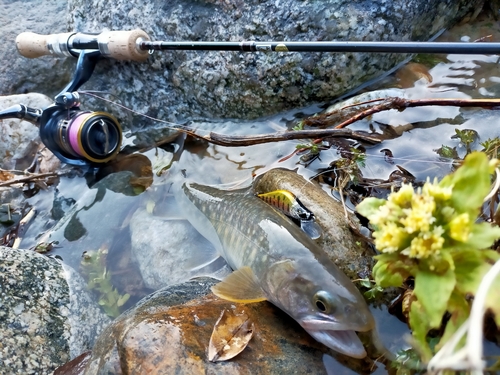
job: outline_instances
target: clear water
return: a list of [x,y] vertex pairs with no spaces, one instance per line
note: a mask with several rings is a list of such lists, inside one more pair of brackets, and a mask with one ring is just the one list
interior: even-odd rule
[[[93,181],[88,182],[85,177],[61,178],[59,184],[28,199],[28,203],[37,209],[38,215],[27,231],[20,247],[29,248],[41,241],[59,241],[58,245],[49,254],[62,257],[66,263],[78,269],[83,252],[104,247],[109,248],[110,254],[107,266],[120,290],[127,290],[127,278],[119,277],[133,268],[133,262],[123,261],[130,247],[127,221],[136,209],[147,204],[148,200],[156,200],[155,210],[161,211],[162,194],[168,194],[168,177],[155,175],[153,185],[146,193],[133,196],[116,190],[91,188]],[[499,135],[500,115],[497,111],[434,106],[409,109],[402,112],[386,111],[352,125],[351,129],[370,130],[383,135],[384,142],[376,146],[366,146],[366,165],[362,170],[364,178],[386,179],[400,166],[410,172],[418,181],[443,176],[452,170],[452,160],[441,157],[436,151],[443,145],[455,147],[459,156],[463,156],[465,148],[455,136],[455,129],[474,129],[480,138],[472,146],[480,149],[479,142]],[[276,167],[295,169],[306,177],[310,177],[329,167],[331,162],[339,158],[337,147],[322,151],[320,157],[306,167],[297,155],[281,163],[281,158],[292,153],[301,141],[291,141],[236,148],[216,146],[204,142],[188,139],[182,144],[184,152],[176,154],[178,169],[183,169],[199,183],[248,186],[254,175]],[[401,88],[410,99],[437,98],[500,98],[500,69],[498,55],[437,55],[417,57],[418,64],[410,64],[368,89]],[[226,134],[254,134],[274,132],[289,128],[302,118],[321,111],[328,103],[300,109],[253,121],[194,122],[191,126],[198,128],[198,133],[205,134],[211,131]],[[492,40],[500,42],[500,23],[488,20],[455,27],[440,37],[440,41],[471,41],[490,35]],[[408,346],[402,335],[409,333],[407,326],[383,309],[373,308],[382,339],[390,350],[395,351]],[[172,149],[157,148],[143,153],[150,161],[152,166],[166,165],[173,156]],[[330,357],[323,359],[331,374],[353,373]],[[55,230],[56,220],[53,208],[54,200],[66,214],[67,220]],[[130,304],[151,291],[139,285]],[[499,351],[491,342],[486,349],[490,354]],[[373,373],[378,374],[387,373],[382,364]],[[43,234],[52,228],[51,236],[47,239]],[[391,151],[392,159],[384,156],[387,149]],[[332,192],[332,186],[324,185],[325,191]],[[126,141],[132,145],[133,137]],[[163,212],[162,215],[176,215]]]

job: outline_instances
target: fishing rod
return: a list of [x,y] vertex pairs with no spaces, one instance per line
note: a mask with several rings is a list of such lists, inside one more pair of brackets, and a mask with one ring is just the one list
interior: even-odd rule
[[149,37],[144,31],[138,29],[131,31],[110,31],[99,34],[77,33],[69,33],[46,35],[41,35],[29,32],[20,34],[16,39],[17,48],[23,56],[32,58],[47,55],[78,57],[80,51],[85,49],[98,50],[105,57],[110,57],[121,60],[144,61],[150,52],[160,50],[192,50],[223,51],[256,52],[358,52],[381,53],[435,53],[458,54],[495,54],[500,53],[500,43],[488,42],[410,42],[348,41],[306,41],[302,42],[274,41],[262,41],[218,42],[194,41],[177,42],[167,41],[151,41]]
[[32,122],[39,127],[41,140],[60,160],[71,165],[84,166],[94,166],[107,162],[116,156],[120,149],[122,138],[122,130],[118,121],[110,113],[81,110],[78,90],[91,76],[98,61],[103,58],[144,62],[153,51],[162,50],[197,50],[253,52],[361,52],[384,53],[436,53],[459,54],[496,54],[500,52],[500,43],[398,42],[354,42],[340,41],[318,42],[268,42],[252,41],[230,42],[186,42],[152,41],[145,31],[137,29],[130,31],[106,31],[98,34],[75,32],[44,35],[28,32],[20,33],[16,39],[16,46],[21,55],[28,58],[35,58],[47,55],[59,57],[73,57],[78,59],[73,77],[66,87],[57,95],[53,104],[44,109],[30,108],[21,104],[0,111],[0,119],[17,118]]

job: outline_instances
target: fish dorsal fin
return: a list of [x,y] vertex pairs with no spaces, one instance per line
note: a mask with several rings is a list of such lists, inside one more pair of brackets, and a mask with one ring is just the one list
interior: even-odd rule
[[222,281],[211,288],[213,293],[220,298],[234,302],[241,303],[251,303],[263,301],[267,299],[264,295],[256,277],[250,267],[245,266],[233,272]]

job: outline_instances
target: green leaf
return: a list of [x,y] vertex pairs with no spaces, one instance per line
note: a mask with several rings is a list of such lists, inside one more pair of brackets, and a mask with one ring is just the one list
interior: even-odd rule
[[439,274],[429,271],[420,269],[415,276],[415,283],[414,294],[417,298],[425,312],[425,319],[427,320],[429,328],[439,328],[441,324],[443,316],[447,309],[448,300],[449,300],[456,283],[455,274],[450,266],[445,273]]
[[484,223],[475,224],[472,226],[470,236],[466,243],[468,245],[477,249],[484,249],[490,247],[496,240],[500,238],[500,227],[495,227],[488,223],[482,222]]
[[123,295],[119,298],[117,302],[117,306],[120,307],[122,306],[129,300],[130,296],[128,293],[124,295]]
[[426,317],[426,313],[419,300],[415,300],[411,305],[409,316],[409,322],[412,330],[412,334],[415,341],[415,345],[417,350],[421,353],[423,362],[428,362],[432,357],[432,352],[426,340],[427,334],[430,329],[429,323]]
[[376,284],[383,288],[392,287],[390,286],[398,287],[402,285],[405,278],[401,273],[394,272],[388,268],[391,266],[391,260],[385,261],[381,259],[377,261],[372,271],[372,274],[375,280]]
[[462,166],[458,168],[455,172],[449,175],[445,176],[439,185],[443,187],[453,186],[453,190],[451,198],[452,206],[460,213],[467,212],[472,216],[476,216],[478,208],[482,205],[484,197],[487,195],[490,189],[490,178],[489,161],[486,155],[480,152],[473,152],[466,157]]
[[367,288],[371,288],[372,286],[372,281],[371,281],[367,278],[363,279],[360,279],[359,281],[361,286]]
[[471,294],[475,294],[476,291],[484,275],[489,269],[491,266],[485,262],[485,257],[487,253],[471,249],[469,250],[462,250],[454,254],[453,257],[455,268],[455,273],[457,282],[456,284],[456,288],[462,295]]
[[385,205],[388,202],[386,201],[387,200],[370,197],[365,199],[359,204],[356,207],[356,211],[363,216],[369,219],[370,219],[370,217],[377,213],[377,212],[381,206]]
[[373,269],[372,273],[376,283],[383,288],[389,287],[391,286],[398,287],[402,285],[404,280],[410,276],[414,276],[417,271],[416,265],[414,261],[400,254],[394,254],[381,254],[374,257],[377,261]]

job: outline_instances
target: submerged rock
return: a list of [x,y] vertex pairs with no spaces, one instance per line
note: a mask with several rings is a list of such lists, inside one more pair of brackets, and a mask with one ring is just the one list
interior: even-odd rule
[[342,204],[331,197],[314,182],[308,181],[293,171],[277,168],[270,170],[257,178],[254,183],[254,192],[259,193],[264,193],[282,189],[292,192],[308,209],[314,213],[317,222],[323,230],[321,237],[316,241],[338,267],[352,279],[364,278],[370,275],[374,262],[372,257],[373,251],[367,247],[365,243],[355,236],[351,230],[343,209]]
[[91,348],[97,335],[109,321],[103,314],[88,293],[85,283],[73,270],[54,259],[43,256],[33,251],[20,250],[0,247],[0,366],[2,374],[47,374],[70,359]]
[[[318,374],[337,373],[343,367],[339,363],[347,364],[354,371],[366,374],[377,368],[370,359],[354,360],[338,354],[315,341],[292,319],[269,303],[265,302],[243,305],[221,300],[211,294],[209,288],[216,283],[214,279],[200,278],[181,284],[162,289],[145,298],[132,309],[124,313],[107,328],[98,339],[86,368],[85,375],[104,374],[126,374],[143,373],[191,375],[200,374]],[[248,345],[241,353],[229,361],[213,363],[207,360],[207,350],[213,328],[223,309],[234,310],[238,313],[244,311],[255,325],[255,333]],[[332,367],[327,371],[325,363]]]
[[199,269],[197,263],[196,254],[203,251],[214,252],[213,247],[210,242],[200,235],[187,220],[165,218],[150,214],[144,209],[138,209],[133,215],[130,221],[131,245],[131,251],[140,271],[146,287],[156,289],[186,281],[195,276],[216,274],[222,277],[230,272],[223,260]]

